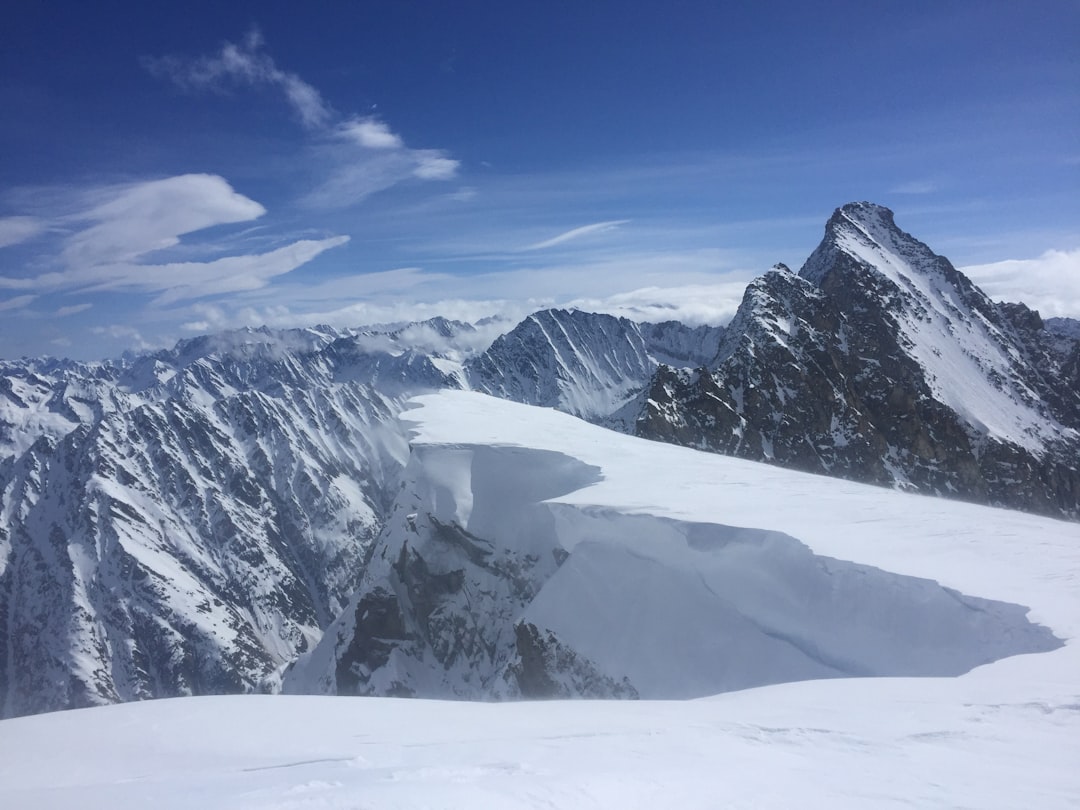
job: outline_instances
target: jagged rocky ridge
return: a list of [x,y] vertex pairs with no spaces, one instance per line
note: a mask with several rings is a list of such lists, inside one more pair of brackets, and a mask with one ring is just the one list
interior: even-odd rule
[[814,472],[1071,518],[1080,517],[1080,386],[1076,385],[1080,345],[1067,322],[1047,324],[1021,304],[994,304],[946,259],[895,226],[891,211],[866,202],[839,208],[827,224],[825,237],[797,275],[781,265],[750,284],[714,360],[694,372],[663,368],[652,379],[636,428],[637,435]]
[[[406,396],[459,382],[436,365],[443,359],[414,351],[402,333],[246,330],[182,342],[173,350],[95,366],[48,360],[5,362],[0,371],[0,704],[3,716],[151,697],[276,689],[277,672],[317,640],[357,587],[369,549],[384,520],[408,448],[395,418]],[[439,320],[412,329],[466,332],[471,328]]]
[[675,321],[658,324],[637,323],[608,315],[555,309],[537,312],[494,341],[489,349],[466,363],[471,388],[521,403],[557,408],[578,417],[624,431],[631,430],[640,412],[640,395],[660,365],[676,368],[695,368],[714,357],[724,330],[719,327],[688,327]]

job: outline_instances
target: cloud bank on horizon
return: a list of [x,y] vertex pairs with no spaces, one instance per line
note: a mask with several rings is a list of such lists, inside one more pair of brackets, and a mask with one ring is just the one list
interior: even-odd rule
[[[951,97],[931,98],[905,120],[911,137],[870,138],[876,128],[894,134],[893,122],[861,117],[865,96],[840,116],[809,117],[796,137],[757,128],[762,112],[799,97],[799,80],[810,74],[825,85],[861,56],[856,44],[838,52],[841,64],[763,67],[764,75],[706,87],[682,54],[725,59],[694,40],[695,29],[724,31],[712,11],[663,31],[629,19],[623,41],[600,36],[600,19],[583,19],[574,37],[560,26],[549,34],[565,46],[566,64],[552,64],[522,38],[512,55],[487,38],[466,40],[464,21],[434,13],[432,20],[367,19],[367,49],[325,38],[322,51],[299,49],[290,34],[305,22],[270,18],[271,38],[256,28],[211,47],[186,47],[182,36],[147,55],[103,27],[90,59],[74,53],[69,70],[33,63],[32,40],[12,45],[27,61],[26,74],[0,80],[0,97],[13,99],[12,116],[0,124],[0,144],[13,158],[0,175],[0,356],[65,353],[85,360],[166,345],[187,334],[240,326],[358,325],[416,320],[439,314],[468,321],[498,315],[512,319],[542,306],[573,306],[646,320],[724,323],[734,314],[746,282],[779,260],[797,268],[812,249],[832,208],[856,198],[893,206],[901,225],[950,258],[997,300],[1022,300],[1048,316],[1080,316],[1080,203],[1066,192],[1080,165],[1062,142],[1017,144],[1030,127],[950,133]],[[74,71],[90,73],[102,95],[87,92],[113,139],[88,126],[80,135],[91,157],[65,169],[63,128],[39,115],[18,115],[21,96],[50,95],[56,117],[81,115],[62,94]],[[944,37],[1005,43],[1006,25],[942,19]],[[1048,64],[1058,92],[1045,91],[1042,114],[1060,122],[1071,85]],[[1003,185],[1030,183],[1011,199],[985,182],[986,156],[997,158]],[[750,12],[736,23],[752,41],[776,22]],[[988,76],[980,98],[1009,91],[1018,106],[1028,86],[1005,87]],[[1000,56],[1002,72],[1031,53],[1023,41]],[[157,17],[132,15],[132,27],[148,37]],[[928,20],[915,14],[897,20],[908,36]],[[402,48],[427,37],[436,60]],[[756,82],[757,98],[734,96],[739,82]],[[108,47],[131,55],[124,64],[107,62]],[[318,20],[355,33],[357,21]],[[878,25],[873,16],[854,13],[852,25]],[[651,56],[634,47],[646,39],[662,50]],[[288,48],[288,60],[272,54],[268,41]],[[681,104],[671,102],[674,87],[689,87]],[[637,87],[605,84],[610,79],[636,78]],[[87,18],[68,21],[71,26],[106,25]],[[718,93],[727,105],[713,111],[708,100]],[[126,95],[148,99],[134,113]],[[695,126],[714,140],[696,145]],[[1062,23],[1080,24],[1062,5]],[[450,47],[438,37],[455,30]]]

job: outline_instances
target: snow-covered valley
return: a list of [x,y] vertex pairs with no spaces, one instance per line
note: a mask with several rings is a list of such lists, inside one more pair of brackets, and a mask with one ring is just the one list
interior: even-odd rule
[[[787,649],[817,647],[819,660],[863,655],[864,674],[925,677],[841,677],[853,672],[787,673],[803,679],[688,701],[558,701],[487,703],[370,698],[266,696],[191,698],[55,713],[0,722],[0,803],[5,807],[552,807],[788,807],[793,806],[1072,807],[1080,797],[1080,779],[1074,767],[1080,736],[1080,532],[1075,523],[885,490],[613,434],[552,410],[521,406],[474,393],[444,392],[414,399],[404,415],[414,455],[405,491],[427,493],[419,511],[396,515],[404,528],[434,519],[489,544],[484,560],[511,549],[535,553],[547,542],[559,543],[548,577],[536,577],[523,616],[609,680],[623,674],[646,695],[693,672],[695,649],[712,661],[753,659],[761,638],[731,616],[751,617]],[[349,623],[334,625],[304,665],[311,674],[348,646]],[[458,570],[455,553],[411,534],[431,577]],[[395,676],[431,674],[430,650],[418,662],[399,655]],[[461,575],[463,584],[486,569],[478,564]],[[686,671],[671,662],[685,655]]]

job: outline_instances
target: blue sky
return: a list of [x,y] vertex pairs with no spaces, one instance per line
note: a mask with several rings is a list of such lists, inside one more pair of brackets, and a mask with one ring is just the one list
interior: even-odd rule
[[570,303],[640,317],[722,321],[731,314],[746,281],[780,260],[796,269],[815,246],[834,207],[864,198],[893,207],[899,224],[963,267],[994,296],[1026,300],[1048,315],[1080,314],[1080,2],[672,2],[471,2],[207,3],[25,2],[7,7],[0,36],[0,357],[50,353],[88,359],[168,344],[180,337],[242,325],[366,324],[442,315],[468,319]]

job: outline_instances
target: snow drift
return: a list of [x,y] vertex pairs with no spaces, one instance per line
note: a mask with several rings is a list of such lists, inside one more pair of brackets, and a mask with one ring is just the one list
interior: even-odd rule
[[[379,538],[357,594],[314,653],[286,676],[287,691],[472,698],[578,696],[686,698],[780,682],[833,677],[904,675],[955,675],[1006,656],[1052,650],[1062,643],[1047,628],[1027,621],[1027,608],[951,588],[932,580],[820,554],[780,527],[783,512],[816,523],[821,505],[802,512],[796,498],[776,512],[760,510],[752,523],[729,522],[723,505],[733,497],[754,501],[763,487],[793,493],[821,490],[823,478],[732,460],[646,444],[553,413],[472,394],[446,392],[414,401],[420,406],[403,417],[415,425],[412,454],[390,521]],[[716,507],[707,521],[657,512],[649,499],[666,504],[687,490],[686,473],[712,484]],[[882,514],[925,506],[927,499],[845,484],[856,501],[879,501]],[[615,482],[631,482],[639,500],[630,510],[610,502],[600,494]],[[835,530],[873,544],[882,532],[840,520]],[[614,446],[639,455],[631,466],[612,463],[602,449]],[[475,428],[456,422],[478,413],[490,441],[474,444]]]

